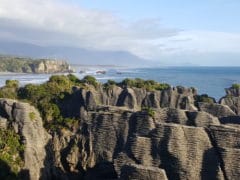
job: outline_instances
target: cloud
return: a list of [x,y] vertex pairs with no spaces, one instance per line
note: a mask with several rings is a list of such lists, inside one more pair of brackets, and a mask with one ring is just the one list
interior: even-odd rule
[[196,31],[180,30],[176,28],[168,28],[161,25],[159,19],[143,19],[131,23],[123,20],[113,13],[109,12],[87,9],[80,6],[72,4],[65,0],[0,0],[0,39],[10,40],[29,43],[46,46],[67,46],[84,48],[89,49],[116,51],[126,51],[143,58],[157,60],[167,56],[172,57],[182,55],[191,54],[224,53],[240,53],[240,33],[210,32],[212,31]]
[[180,32],[176,37],[171,37],[165,41],[165,48],[173,48],[177,49],[172,53],[178,54],[187,53],[192,54],[223,53],[240,53],[240,33],[229,33],[225,32],[207,31],[182,31],[184,32]]
[[34,43],[44,45],[64,45],[101,50],[113,50],[128,51],[139,56],[148,58],[150,49],[154,48],[156,46],[151,42],[159,39],[174,36],[178,33],[178,30],[169,28],[162,27],[159,23],[159,19],[146,19],[132,23],[128,23],[122,20],[112,13],[94,10],[90,10],[71,4],[67,3],[67,1],[47,0],[0,0],[0,37],[14,40]]

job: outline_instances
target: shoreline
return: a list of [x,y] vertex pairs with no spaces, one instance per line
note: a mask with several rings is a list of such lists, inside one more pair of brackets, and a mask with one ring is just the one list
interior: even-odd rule
[[31,73],[27,73],[15,72],[1,72],[0,70],[0,76],[3,75],[26,75]]

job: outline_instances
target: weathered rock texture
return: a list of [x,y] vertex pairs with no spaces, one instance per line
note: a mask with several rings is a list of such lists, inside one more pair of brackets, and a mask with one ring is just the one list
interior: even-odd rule
[[79,89],[75,88],[74,93],[67,101],[65,101],[62,107],[65,114],[66,112],[66,116],[77,116],[81,117],[79,109],[81,107],[88,111],[94,111],[99,105],[124,107],[135,110],[139,110],[143,107],[159,108],[163,108],[167,107],[175,109],[193,110],[194,111],[198,109],[194,105],[194,97],[196,94],[196,90],[189,88],[178,87],[171,88],[167,90],[159,91],[146,91],[145,89],[137,88],[123,88],[116,86],[114,86],[108,89],[104,89],[103,87],[99,87],[97,90],[92,88],[88,89],[89,90],[83,89]]
[[37,63],[33,63],[35,64],[30,65],[33,73],[39,73],[37,74],[44,73],[51,73],[68,72],[72,72],[72,70],[69,64],[66,63],[68,62],[63,61],[47,60],[41,60]]
[[14,128],[15,133],[20,134],[21,140],[25,147],[24,150],[24,165],[23,169],[29,171],[29,175],[30,179],[36,180],[40,178],[40,177],[45,175],[41,171],[44,167],[44,160],[46,156],[45,145],[49,142],[50,136],[43,127],[42,120],[40,116],[38,111],[33,107],[26,103],[22,103],[11,100],[5,99],[0,99],[0,116],[3,118],[8,119],[7,126],[6,124],[5,128]]
[[[29,105],[6,100],[0,100],[0,125],[4,128],[10,127],[5,123],[11,124],[22,136],[26,145],[26,150],[29,154],[25,158],[25,168],[30,170],[31,177],[38,179],[41,174],[41,179],[58,179],[62,180],[79,179],[141,179],[147,180],[168,179],[172,180],[179,179],[199,180],[206,179],[239,179],[240,175],[240,133],[239,118],[229,106],[213,103],[197,103],[194,98],[196,94],[195,90],[180,87],[162,91],[155,91],[149,92],[143,89],[133,88],[122,88],[114,86],[110,89],[81,89],[75,88],[74,93],[65,101],[61,105],[61,110],[66,117],[73,117],[78,119],[78,125],[70,129],[64,128],[51,134],[51,139],[42,127],[41,120],[37,112]],[[27,114],[32,111],[36,113],[36,119],[30,120]],[[148,107],[142,111],[141,107]],[[32,165],[33,161],[38,165]],[[195,106],[196,102],[199,109]]]
[[121,172],[121,179],[129,179],[146,180],[167,180],[167,178],[164,170],[158,168],[142,166],[140,165],[126,165],[122,167]]
[[220,104],[229,106],[232,110],[233,111],[238,115],[240,115],[240,89],[234,88],[230,88],[226,89],[226,94],[228,94],[224,97],[220,99]]

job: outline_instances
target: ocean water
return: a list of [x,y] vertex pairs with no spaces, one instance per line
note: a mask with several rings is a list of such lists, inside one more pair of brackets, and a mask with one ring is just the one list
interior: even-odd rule
[[[218,99],[225,95],[225,90],[223,89],[230,87],[234,83],[240,83],[240,67],[174,67],[152,68],[141,68],[135,69],[119,68],[115,68],[99,66],[100,67],[77,67],[77,73],[74,74],[78,77],[82,78],[86,75],[92,75],[96,77],[100,82],[105,82],[109,79],[112,79],[118,82],[126,78],[136,78],[151,79],[160,82],[171,84],[173,86],[179,85],[189,87],[194,87],[198,89],[198,94],[207,94]],[[19,80],[21,85],[24,85],[30,83],[34,83],[38,84],[47,81],[51,75],[47,74],[8,74],[0,74],[0,86],[4,86],[6,79],[14,79]],[[106,74],[100,74],[96,71],[106,71]]]

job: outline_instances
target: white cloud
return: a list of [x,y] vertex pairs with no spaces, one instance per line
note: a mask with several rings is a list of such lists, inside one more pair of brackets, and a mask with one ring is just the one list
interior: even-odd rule
[[0,0],[0,38],[8,39],[44,45],[63,45],[93,49],[104,50],[110,50],[127,51],[144,58],[151,59],[158,59],[162,57],[178,55],[182,54],[211,53],[223,52],[230,53],[240,53],[240,33],[208,32],[210,31],[180,31],[176,29],[167,28],[162,26],[159,19],[147,19],[138,21],[134,23],[128,23],[122,20],[112,13],[94,10],[89,10],[76,5],[71,4],[66,0]]
[[163,28],[158,24],[158,20],[150,19],[143,20],[135,23],[130,24],[120,20],[120,19],[113,14],[95,10],[89,10],[76,6],[68,4],[67,1],[47,0],[33,0],[29,1],[25,0],[0,0],[0,8],[1,36],[8,34],[8,38],[10,38],[21,41],[21,40],[39,44],[54,45],[58,44],[106,50],[118,50],[129,51],[137,55],[144,56],[144,51],[148,51],[152,45],[151,41],[156,38],[168,37],[176,35],[177,30],[173,29]]
[[215,53],[219,52],[224,53],[240,53],[240,33],[228,33],[224,32],[206,31],[187,31],[179,33],[177,37],[170,38],[168,45],[172,47],[181,47],[181,48],[177,49],[181,52],[182,51],[188,51],[196,53]]

